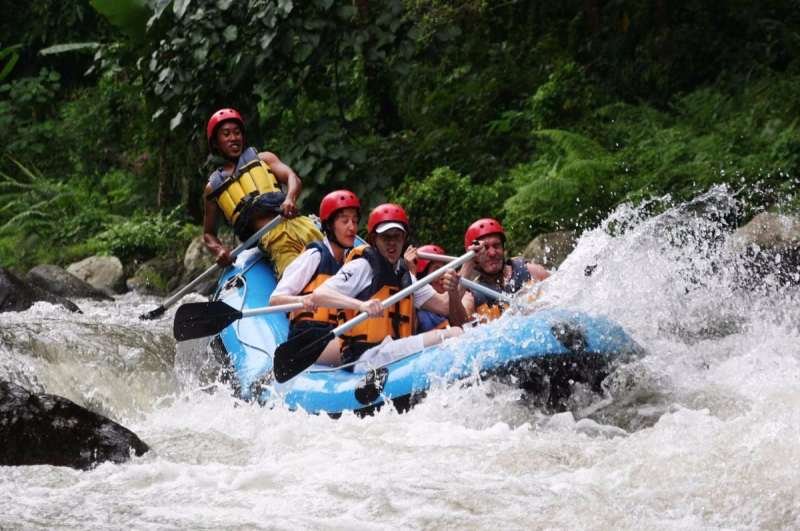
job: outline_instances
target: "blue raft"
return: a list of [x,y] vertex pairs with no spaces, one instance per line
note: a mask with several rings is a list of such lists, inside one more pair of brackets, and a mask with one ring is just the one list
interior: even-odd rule
[[[312,413],[338,414],[345,411],[368,413],[390,400],[398,409],[405,410],[419,400],[431,386],[476,378],[499,378],[512,382],[533,393],[548,392],[548,405],[557,408],[567,398],[574,383],[583,382],[597,392],[612,363],[637,353],[640,349],[621,327],[604,318],[563,310],[543,310],[530,315],[506,315],[501,319],[468,330],[461,336],[365,373],[316,365],[283,384],[276,383],[272,376],[272,358],[276,347],[287,339],[289,324],[286,314],[264,314],[235,321],[211,341],[212,348],[226,367],[225,372],[239,397],[264,403],[278,399],[293,409],[299,408]],[[265,306],[276,284],[273,271],[256,250],[241,254],[235,265],[222,275],[214,298],[240,310]]]

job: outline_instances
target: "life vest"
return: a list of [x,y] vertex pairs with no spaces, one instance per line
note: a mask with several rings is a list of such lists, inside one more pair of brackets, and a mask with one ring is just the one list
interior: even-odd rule
[[242,212],[248,208],[255,200],[259,196],[266,193],[281,191],[278,181],[268,165],[260,159],[256,150],[252,147],[248,147],[241,155],[238,160],[234,171],[228,174],[221,168],[214,171],[209,178],[209,183],[211,190],[206,197],[215,200],[229,223],[234,225]]
[[[343,362],[357,359],[367,349],[380,343],[388,336],[397,339],[413,335],[415,328],[415,313],[412,294],[384,310],[381,316],[367,319],[355,326],[342,336],[344,344]],[[384,300],[412,283],[411,275],[403,264],[397,270],[373,248],[365,245],[353,249],[346,259],[346,263],[356,259],[364,259],[368,261],[372,270],[372,284],[356,295],[357,299],[364,301],[371,299]],[[358,312],[354,310],[346,310],[340,314],[340,319],[348,320],[356,316]]]
[[[524,285],[532,279],[531,275],[527,268],[527,262],[521,258],[513,258],[505,264],[510,265],[512,269],[511,277],[503,282],[502,287],[495,283],[484,282],[478,279],[479,283],[491,289],[509,294],[517,293]],[[478,292],[472,292],[473,294],[475,309],[475,313],[488,319],[492,320],[500,317],[504,310],[504,306],[496,300]]]
[[445,329],[450,325],[447,317],[430,311],[421,309],[416,312],[418,327],[418,332],[424,332],[436,329]]
[[[341,267],[332,254],[327,245],[319,240],[308,244],[305,249],[316,249],[320,254],[320,262],[314,274],[309,282],[301,291],[298,295],[305,295],[310,294],[319,286],[329,278],[337,273]],[[312,312],[301,309],[290,313],[290,319],[292,326],[296,326],[311,320],[315,324],[330,324],[334,326],[338,324],[338,312],[330,308],[318,308],[316,311]]]

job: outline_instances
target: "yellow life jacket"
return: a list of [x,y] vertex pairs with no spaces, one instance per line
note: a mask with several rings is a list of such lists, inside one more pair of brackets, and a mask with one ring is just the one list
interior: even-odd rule
[[[499,290],[505,293],[512,294],[518,291],[529,282],[532,278],[527,268],[527,262],[520,258],[514,258],[506,263],[512,267],[511,277],[500,286],[495,283],[481,282],[479,278],[478,282],[487,287],[494,290]],[[502,303],[478,292],[473,292],[476,314],[489,320],[493,320],[499,318],[505,309],[505,305]]]
[[[415,328],[415,313],[412,294],[384,310],[381,316],[367,319],[342,335],[345,350],[351,350],[354,356],[343,357],[343,360],[356,359],[367,349],[380,343],[388,336],[397,339],[413,335]],[[363,301],[371,299],[385,300],[412,283],[410,274],[403,264],[397,270],[374,249],[366,245],[355,248],[348,256],[346,262],[361,258],[369,262],[373,276],[371,284],[355,297]],[[354,310],[345,310],[340,317],[344,321],[354,318],[358,312]]]
[[[320,254],[320,262],[314,274],[308,284],[301,290],[300,295],[305,295],[310,294],[319,286],[329,278],[337,273],[341,266],[336,260],[324,242],[316,241],[307,245],[306,249],[316,249]],[[319,308],[315,311],[311,312],[301,309],[290,313],[290,321],[293,326],[303,323],[310,322],[307,324],[329,324],[335,326],[338,324],[339,317],[338,313],[335,309],[327,308]]]
[[220,168],[210,175],[209,182],[211,189],[206,198],[215,200],[229,223],[234,226],[242,211],[246,208],[259,196],[265,193],[281,191],[278,181],[267,163],[263,162],[254,148],[249,147],[240,156],[234,171],[229,176]]

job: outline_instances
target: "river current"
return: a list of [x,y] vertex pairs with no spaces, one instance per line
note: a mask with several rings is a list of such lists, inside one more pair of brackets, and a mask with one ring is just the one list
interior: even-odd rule
[[[103,464],[88,472],[47,466],[0,468],[0,528],[288,529],[800,529],[800,294],[797,289],[778,285],[767,270],[755,286],[742,281],[745,264],[732,249],[728,219],[739,207],[736,197],[722,189],[691,202],[667,208],[621,206],[598,227],[583,233],[576,249],[545,284],[538,300],[520,312],[551,305],[601,314],[621,324],[647,353],[640,359],[618,369],[606,382],[606,394],[561,413],[543,411],[522,398],[519,390],[493,383],[433,390],[411,413],[399,414],[387,407],[368,419],[347,414],[337,419],[240,402],[200,374],[207,355],[198,341],[177,347],[170,333],[175,307],[155,323],[136,318],[160,301],[128,294],[112,302],[76,301],[84,313],[76,315],[42,302],[25,312],[0,314],[0,375],[34,390],[62,395],[110,417],[133,430],[152,447],[150,452],[123,465]],[[203,300],[192,294],[182,302]]]

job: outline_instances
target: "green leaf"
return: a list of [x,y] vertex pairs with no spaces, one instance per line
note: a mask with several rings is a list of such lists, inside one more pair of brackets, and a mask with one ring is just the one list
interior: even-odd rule
[[226,10],[230,7],[233,2],[233,0],[217,0],[217,8],[222,11]]
[[340,5],[337,10],[339,16],[343,19],[353,19],[357,14],[356,8],[351,5]]
[[174,0],[173,5],[173,11],[177,19],[179,19],[183,17],[188,7],[192,0]]
[[170,130],[173,130],[179,126],[183,119],[183,112],[178,112],[170,121]]
[[13,45],[15,46],[8,47],[0,51],[0,59],[4,58],[5,56],[9,55],[11,56],[0,72],[0,81],[1,81],[10,74],[11,71],[19,60],[19,55],[18,51],[22,45]]
[[293,1],[291,0],[279,0],[278,2],[278,6],[280,10],[284,12],[284,14],[288,15],[293,9]]
[[39,54],[44,56],[48,55],[52,55],[81,50],[94,50],[101,45],[97,42],[85,42],[81,43],[67,43],[50,46],[39,51]]
[[91,0],[91,4],[93,8],[107,19],[113,25],[119,28],[127,35],[140,42],[144,40],[148,20],[152,13],[145,0]]
[[162,83],[166,80],[171,73],[171,69],[169,67],[162,69],[159,73],[158,77],[158,81]]
[[260,39],[259,43],[262,49],[265,50],[267,49],[275,37],[277,32],[271,31],[264,31]]
[[223,37],[225,38],[226,42],[231,42],[236,40],[238,36],[238,28],[233,25],[228,25],[225,29],[223,33]]
[[295,62],[299,64],[305,62],[310,56],[313,52],[314,48],[310,44],[306,43],[302,43],[295,47],[293,51],[293,55]]

